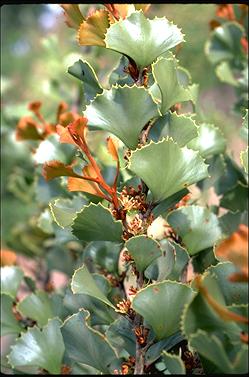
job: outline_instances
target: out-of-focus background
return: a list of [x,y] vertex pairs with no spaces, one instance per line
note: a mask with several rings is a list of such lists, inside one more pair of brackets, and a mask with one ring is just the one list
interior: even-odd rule
[[[68,28],[65,23],[62,10],[58,4],[21,4],[19,5],[4,5],[1,9],[1,54],[2,58],[1,75],[2,102],[1,127],[2,149],[2,184],[1,191],[2,213],[2,241],[4,247],[12,236],[10,232],[15,225],[20,222],[24,223],[34,211],[37,205],[27,190],[28,180],[32,178],[32,170],[33,164],[29,146],[22,142],[16,142],[14,131],[20,117],[30,114],[27,108],[29,102],[38,100],[43,102],[43,114],[47,120],[54,121],[56,107],[62,100],[73,106],[78,97],[78,86],[75,79],[67,73],[67,67],[80,58],[88,60],[95,69],[101,83],[105,85],[106,75],[116,64],[119,58],[119,54],[104,49],[100,47],[80,47],[77,42],[75,30]],[[240,140],[237,136],[237,130],[241,123],[241,118],[231,111],[235,99],[235,95],[231,87],[218,81],[213,68],[204,53],[204,45],[210,33],[209,22],[215,16],[215,4],[153,4],[147,17],[160,16],[165,16],[181,28],[185,34],[186,43],[182,47],[177,56],[182,66],[190,71],[193,81],[200,84],[200,101],[202,110],[208,122],[220,127],[228,139],[230,148],[236,156],[241,149]],[[23,169],[30,169],[30,176],[25,176],[26,182],[21,181]],[[85,4],[86,12],[93,5]]]

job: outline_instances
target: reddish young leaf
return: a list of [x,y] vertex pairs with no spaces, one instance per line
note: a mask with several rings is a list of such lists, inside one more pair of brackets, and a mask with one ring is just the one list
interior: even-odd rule
[[43,140],[44,138],[42,134],[38,130],[40,127],[40,125],[30,117],[26,116],[28,117],[25,117],[21,118],[17,125],[15,134],[16,136],[16,140],[20,141],[21,140]]
[[60,117],[68,108],[68,105],[63,101],[61,101],[58,106],[57,110],[57,114],[56,119],[57,123],[59,123]]
[[28,106],[28,109],[33,112],[35,113],[39,111],[41,107],[42,103],[39,101],[33,101],[35,102],[31,102]]
[[100,191],[97,184],[91,181],[86,180],[78,178],[69,177],[68,180],[68,190],[72,192],[73,191],[81,191],[89,193],[95,195],[99,197],[106,198],[104,194]]
[[46,162],[43,167],[42,176],[48,181],[57,177],[64,176],[81,178],[81,176],[77,174],[73,171],[73,169],[72,165],[66,165],[63,163],[59,161],[54,160],[52,161]]
[[[217,247],[215,251],[217,257],[226,260],[230,261],[236,265],[240,269],[241,273],[244,277],[244,279],[248,279],[248,228],[245,224],[240,224],[238,230],[239,231],[234,232],[231,236],[220,243]],[[232,274],[231,279],[235,278]],[[239,277],[242,279],[242,276]]]
[[71,112],[65,112],[59,116],[58,120],[58,124],[62,125],[64,127],[68,126],[69,124],[73,122],[79,118],[80,118],[80,115],[75,112],[69,111]]
[[2,266],[8,266],[15,265],[17,257],[14,251],[7,249],[1,249],[1,252],[0,257],[1,255],[0,264]]
[[79,5],[77,4],[61,4],[61,8],[62,7],[64,11],[64,15],[66,19],[65,21],[68,26],[68,27],[73,28],[77,30],[84,19],[84,18],[79,8]]
[[90,45],[105,46],[104,40],[106,31],[109,26],[108,12],[103,9],[96,11],[91,15],[84,21],[82,22],[78,31],[78,41],[80,45]]
[[117,149],[117,143],[110,137],[108,137],[107,140],[107,147],[108,151],[111,155],[114,161],[119,161],[119,159]]
[[72,138],[69,132],[67,127],[64,127],[59,124],[59,125],[56,126],[56,131],[57,133],[60,137],[60,139],[59,139],[61,143],[65,143],[75,145],[77,145]]
[[234,13],[233,6],[232,4],[220,4],[222,5],[218,5],[218,9],[216,11],[216,15],[221,18],[223,18],[230,21],[234,21],[236,18]]

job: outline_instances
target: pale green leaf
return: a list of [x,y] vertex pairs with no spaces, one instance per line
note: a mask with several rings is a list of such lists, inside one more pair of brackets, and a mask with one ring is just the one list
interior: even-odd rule
[[10,334],[17,334],[21,332],[22,328],[19,324],[14,315],[12,309],[13,304],[13,300],[10,296],[3,294],[1,296],[1,336],[4,336]]
[[183,35],[178,27],[164,17],[162,18],[157,17],[151,20],[145,17],[142,11],[137,11],[132,13],[129,17],[113,24],[108,28],[105,38],[106,47],[126,55],[134,60],[137,66],[141,69],[149,65],[160,55],[184,41]]
[[222,61],[224,62],[219,63],[216,68],[215,70],[217,75],[220,80],[220,81],[225,82],[236,87],[236,86],[240,85],[239,84],[238,80],[236,80],[233,74],[233,72],[230,65],[227,61]]
[[99,82],[94,70],[88,62],[80,60],[76,62],[73,65],[68,68],[68,73],[80,80],[82,82],[83,86],[84,105],[85,105],[89,104],[91,100],[93,100],[96,96],[98,94],[102,93],[103,90]]
[[89,317],[89,312],[82,309],[77,313],[71,316],[65,321],[61,329],[66,349],[66,356],[73,362],[79,362],[85,364],[90,367],[92,367],[100,371],[104,374],[108,374],[113,371],[109,369],[111,364],[116,358],[114,351],[104,335],[90,327],[88,323]]
[[240,152],[240,160],[243,167],[246,173],[248,174],[248,151],[249,147],[247,147],[246,150]]
[[169,372],[174,375],[175,374],[177,375],[186,374],[185,366],[183,361],[182,361],[181,357],[175,354],[172,354],[165,351],[163,351],[162,354],[162,358]]
[[155,117],[159,116],[159,111],[157,106],[150,94],[144,87],[139,87],[135,85],[131,87],[125,86],[122,87],[118,86],[113,87],[109,90],[104,90],[102,94],[97,96],[87,107],[84,113],[88,120],[88,125],[90,129],[94,130],[96,129],[111,132],[127,145],[130,149],[135,149],[138,143],[140,133],[148,121]]
[[226,141],[222,133],[219,128],[214,126],[215,125],[203,123],[200,126],[198,130],[199,135],[188,143],[188,147],[194,150],[199,151],[202,157],[205,158],[209,157],[213,155],[223,153],[226,147]]
[[62,364],[62,360],[65,349],[63,340],[60,329],[60,322],[56,319],[51,319],[48,323],[41,331],[36,326],[30,329],[19,338],[18,338],[16,343],[12,348],[12,350],[9,356],[9,361],[12,367],[35,366],[42,368],[53,374],[60,374]]
[[135,311],[142,315],[148,324],[151,325],[158,339],[163,339],[175,333],[179,328],[180,317],[181,317],[184,306],[190,301],[194,294],[192,290],[189,286],[177,282],[169,281],[163,281],[163,282],[152,284],[141,290],[136,294],[132,301],[132,306]]
[[198,127],[195,122],[190,115],[182,115],[184,114],[179,115],[176,113],[168,112],[163,116],[158,118],[154,124],[149,134],[149,138],[157,142],[162,138],[167,136],[172,137],[175,142],[181,147],[185,146],[189,141],[198,136]]
[[[81,294],[79,293],[87,294],[98,299],[99,300],[103,302],[109,306],[115,309],[115,306],[108,300],[106,296],[98,286],[95,281],[91,273],[90,273],[85,265],[83,265],[83,266],[76,270],[72,278],[71,285],[72,292],[75,294]],[[104,276],[101,280],[105,280]]]
[[12,266],[4,266],[6,267],[1,267],[1,292],[2,294],[6,294],[10,296],[15,299],[19,287],[24,275],[23,271],[18,267]]
[[51,300],[46,292],[42,291],[35,291],[37,292],[27,296],[21,301],[17,305],[17,310],[25,317],[27,317],[37,321],[38,326],[41,327],[47,324],[48,320],[56,316],[53,312],[52,304]]
[[125,244],[125,246],[130,254],[131,254],[135,262],[136,269],[140,272],[142,272],[149,266],[152,261],[162,255],[162,251],[158,242],[144,235],[140,235],[130,238]]
[[207,170],[207,166],[198,153],[186,147],[181,148],[171,139],[166,138],[157,143],[152,142],[149,144],[131,153],[129,168],[144,181],[151,191],[155,202],[161,201],[169,197],[175,193],[208,176]]
[[211,212],[206,208],[198,206],[191,205],[191,206],[182,207],[169,213],[167,220],[176,232],[181,237],[182,241],[190,255],[193,255],[205,249],[214,245],[220,238],[222,234],[219,225],[218,219],[215,214]]
[[87,206],[86,206],[79,212],[77,214],[72,225],[73,233],[79,240],[92,241],[94,240],[99,241],[105,241],[122,242],[122,223],[120,220],[116,221],[113,217],[110,210],[99,203],[97,204],[91,203]]
[[55,222],[62,228],[69,226],[72,224],[73,220],[76,215],[76,211],[79,211],[83,206],[87,202],[82,198],[78,197],[74,197],[71,201],[71,199],[66,199],[60,198],[52,200],[49,204],[50,209]]
[[156,62],[152,64],[152,71],[155,81],[159,87],[161,92],[162,97],[161,106],[161,113],[164,114],[175,104],[179,102],[184,102],[192,99],[192,94],[189,89],[184,87],[179,83],[177,75],[177,64],[176,59],[172,58],[167,59],[160,57]]

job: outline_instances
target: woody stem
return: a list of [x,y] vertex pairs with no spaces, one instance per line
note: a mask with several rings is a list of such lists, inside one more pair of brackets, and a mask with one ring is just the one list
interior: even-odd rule
[[[144,356],[145,356],[143,348],[139,342],[137,337],[136,339],[136,348],[135,365],[134,374],[136,374],[140,375],[144,373],[144,364],[145,360]],[[141,326],[143,323],[143,318],[140,314],[136,314],[134,320],[134,328]],[[141,289],[143,286],[143,273],[138,273],[137,280],[137,284],[139,289]]]

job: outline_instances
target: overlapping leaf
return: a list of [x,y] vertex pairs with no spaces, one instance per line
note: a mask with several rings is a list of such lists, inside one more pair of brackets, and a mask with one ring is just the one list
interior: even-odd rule
[[106,31],[109,26],[109,22],[108,13],[104,8],[100,10],[96,10],[94,13],[87,17],[87,19],[82,22],[78,31],[78,41],[80,45],[89,45],[100,46],[105,47],[105,43],[104,40]]
[[122,20],[110,26],[107,31],[105,37],[105,43],[106,47],[126,55],[134,60],[137,66],[141,69],[152,63],[158,56],[177,45],[183,41],[183,35],[178,27],[165,18],[155,18],[152,20],[146,18],[141,11],[136,11],[124,20]]
[[[211,213],[207,208],[192,205],[190,206],[182,207],[178,209],[173,211],[168,215],[167,220],[176,232],[181,237],[184,244],[189,254],[193,255],[207,248],[212,246],[220,239],[222,234],[220,229],[218,220],[215,214]],[[206,236],[208,233],[208,237]]]
[[60,374],[64,352],[65,349],[63,340],[60,329],[60,322],[56,319],[52,319],[48,323],[41,331],[36,327],[31,328],[19,338],[16,343],[12,348],[12,350],[8,358],[12,367],[35,366],[42,368],[53,374]]
[[216,127],[211,124],[202,123],[198,130],[199,135],[188,143],[188,147],[194,150],[199,151],[202,157],[205,158],[209,157],[213,155],[219,154],[224,152],[226,147],[226,141],[220,130]]
[[116,358],[116,356],[113,349],[106,338],[99,332],[91,328],[88,323],[89,319],[89,312],[82,309],[77,313],[73,315],[66,320],[61,329],[66,349],[66,355],[73,363],[73,361],[82,363],[94,368],[102,374],[108,374],[111,372],[109,368],[111,364]]
[[59,226],[63,228],[72,224],[73,220],[76,215],[76,212],[80,210],[86,202],[83,198],[78,197],[74,197],[72,200],[68,199],[63,199],[61,198],[55,199],[49,203],[49,206],[52,214],[55,221]]
[[24,275],[23,271],[18,267],[14,266],[4,266],[6,267],[1,267],[1,293],[8,295],[14,299],[16,298],[17,292]]
[[79,211],[77,214],[72,225],[73,233],[79,240],[94,241],[105,241],[122,242],[121,235],[122,237],[122,222],[114,219],[109,209],[105,207],[99,203],[96,205],[93,203],[91,203],[87,206],[83,207],[80,213]]
[[175,193],[208,176],[207,170],[207,166],[197,152],[194,151],[185,147],[181,148],[171,139],[167,138],[157,143],[152,142],[144,147],[133,152],[130,158],[129,168],[142,179],[143,179],[153,194],[154,201],[161,201],[169,197]]
[[163,339],[175,333],[179,328],[179,322],[184,305],[190,301],[194,294],[192,290],[189,286],[180,283],[169,281],[163,281],[163,282],[152,284],[141,290],[136,294],[132,302],[133,309],[144,317],[147,322],[151,325],[158,339]]
[[149,93],[145,88],[136,86],[130,87],[126,86],[122,87],[116,86],[118,87],[113,87],[109,90],[104,90],[103,94],[97,96],[93,102],[86,108],[84,114],[88,119],[88,125],[90,129],[101,129],[112,133],[124,142],[130,149],[135,149],[138,143],[139,134],[148,121],[155,117],[159,116],[159,112],[156,104]]
[[15,317],[12,310],[13,304],[13,299],[9,296],[5,294],[1,294],[1,336],[3,336],[11,334],[19,334],[22,330],[22,328]]
[[177,64],[176,59],[172,58],[166,58],[160,57],[156,62],[152,64],[152,71],[155,81],[159,87],[161,92],[162,97],[161,106],[161,111],[163,115],[175,104],[179,102],[185,102],[183,101],[193,100],[192,92],[188,88],[181,85],[178,80],[177,71]]

